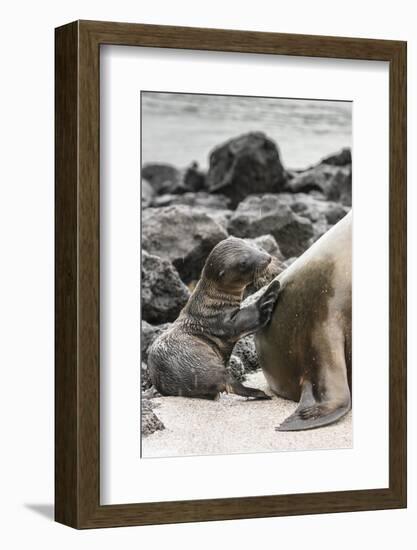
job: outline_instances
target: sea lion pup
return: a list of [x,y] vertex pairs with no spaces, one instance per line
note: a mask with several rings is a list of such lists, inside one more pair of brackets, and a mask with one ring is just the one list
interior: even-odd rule
[[188,302],[173,325],[156,339],[150,348],[148,356],[148,365],[153,386],[163,395],[168,395],[214,399],[223,391],[258,399],[271,399],[263,391],[245,386],[233,378],[226,369],[233,348],[238,339],[253,333],[268,323],[278,296],[280,285],[278,281],[273,281],[261,298],[251,305],[240,309],[243,294],[246,287],[265,271],[271,261],[270,255],[241,239],[229,237],[215,246],[208,257],[199,280]]
[[275,308],[270,323],[255,335],[256,347],[260,364],[271,389],[279,396],[299,402],[298,409],[276,429],[280,431],[291,431],[311,429],[332,423],[346,414],[351,409],[351,354],[352,348],[351,325],[352,278],[351,269],[351,254],[352,236],[350,212],[315,243],[277,278],[281,284],[279,307]]

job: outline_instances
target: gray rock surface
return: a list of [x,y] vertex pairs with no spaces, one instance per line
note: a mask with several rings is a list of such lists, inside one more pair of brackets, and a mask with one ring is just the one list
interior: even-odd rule
[[343,148],[340,152],[331,155],[323,159],[320,163],[336,166],[344,166],[352,163],[351,148]]
[[146,179],[142,178],[141,183],[141,188],[142,208],[145,208],[151,206],[155,193],[151,185]]
[[186,189],[190,191],[197,192],[205,189],[206,185],[206,174],[199,169],[197,162],[193,162],[186,170],[184,176],[183,182]]
[[230,359],[226,368],[232,375],[235,380],[239,381],[243,381],[245,376],[245,369],[243,363],[241,359],[235,355],[231,355]]
[[323,163],[298,174],[287,182],[287,189],[293,192],[309,192],[313,190],[321,191],[328,200],[339,202],[347,206],[351,206],[352,202],[352,194],[351,190],[352,182],[352,172],[351,165],[341,166]]
[[220,226],[224,232],[228,235],[228,225],[231,218],[233,214],[233,211],[228,209],[203,209],[204,213],[208,216]]
[[149,370],[147,364],[142,361],[141,366],[141,390],[144,391],[148,389],[152,386],[152,383],[150,377]]
[[178,273],[169,260],[150,254],[146,250],[142,250],[142,279],[141,283],[142,293],[141,297],[142,309],[142,318],[151,323],[161,323],[175,320],[184,306],[187,302],[190,295],[189,290],[181,280]]
[[233,349],[232,356],[234,356],[241,360],[244,370],[244,374],[247,375],[248,373],[256,371],[259,367],[258,358],[255,345],[254,335],[250,335],[239,340]]
[[170,260],[181,276],[182,280],[186,283],[199,278],[201,270],[208,255],[214,246],[228,236],[224,228],[206,213],[185,205],[177,205],[160,208],[149,208],[143,211],[142,220],[142,247],[151,254]]
[[142,167],[141,176],[148,181],[157,195],[165,193],[180,193],[185,192],[185,188],[182,182],[182,176],[181,171],[169,164],[158,164],[147,164]]
[[284,257],[297,256],[306,250],[314,235],[313,225],[309,219],[298,215],[280,198],[280,194],[266,194],[261,196],[253,195],[241,202],[231,218],[228,227],[229,233],[238,237],[246,237],[255,238],[270,233],[275,239]]
[[248,238],[244,240],[264,250],[270,254],[270,255],[282,260],[283,256],[280,250],[275,238],[270,234],[266,235],[262,235],[253,239]]
[[164,194],[155,198],[152,205],[156,207],[161,207],[181,204],[210,210],[214,209],[221,210],[227,209],[230,204],[230,199],[224,195],[218,194],[219,195],[209,193],[204,191],[197,192],[187,192],[183,194]]
[[207,186],[210,192],[219,192],[228,196],[232,202],[232,207],[236,207],[249,193],[268,193],[282,190],[287,178],[286,173],[281,161],[279,152],[276,144],[261,132],[254,132],[237,137],[214,149],[211,153],[209,159],[209,170],[207,176]]
[[165,426],[154,412],[153,410],[155,406],[150,400],[142,397],[141,409],[142,413],[141,418],[141,430],[142,436],[147,436],[157,431],[165,429]]
[[284,193],[280,195],[280,200],[284,201],[295,213],[309,219],[313,224],[315,234],[311,242],[311,244],[327,231],[333,225],[345,216],[349,212],[350,208],[340,203],[326,200],[321,193],[297,193],[293,194],[289,193]]

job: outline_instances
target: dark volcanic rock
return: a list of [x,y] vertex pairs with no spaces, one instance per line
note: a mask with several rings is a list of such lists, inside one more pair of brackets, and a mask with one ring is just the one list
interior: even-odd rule
[[145,207],[151,206],[154,195],[155,194],[153,189],[151,185],[147,180],[142,178],[141,183],[141,188],[142,208],[147,208]]
[[161,208],[149,208],[144,210],[142,218],[142,247],[151,254],[170,260],[178,271],[183,281],[187,283],[200,277],[201,270],[208,255],[214,246],[228,236],[224,228],[206,213],[185,205],[177,205]]
[[331,202],[327,202],[327,207],[324,213],[325,216],[329,225],[334,225],[347,214],[351,209],[338,203]]
[[270,234],[266,235],[262,235],[253,239],[248,238],[244,240],[264,250],[271,255],[282,260],[283,256],[280,250],[275,238]]
[[352,171],[351,166],[348,165],[335,174],[332,180],[328,185],[325,191],[326,197],[330,200],[339,202],[347,206],[352,206]]
[[171,326],[170,322],[159,325],[151,325],[146,321],[142,319],[141,328],[141,343],[142,361],[147,362],[148,350],[156,338]]
[[235,355],[232,355],[230,358],[226,368],[232,375],[235,380],[240,381],[244,380],[245,374],[245,369],[243,363],[241,359]]
[[314,196],[314,194],[298,193],[292,194],[286,193],[280,195],[280,200],[284,201],[294,212],[308,219],[312,222],[314,229],[314,236],[312,242],[316,240],[349,212],[350,208],[339,203],[325,200],[322,195],[318,193]]
[[235,138],[216,148],[211,152],[209,160],[209,170],[207,176],[207,186],[210,192],[226,194],[232,200],[232,207],[236,207],[239,202],[252,193],[272,193],[281,191],[286,181],[286,172],[282,164],[277,146],[264,133],[254,132]]
[[151,381],[148,367],[146,363],[142,362],[141,365],[141,390],[144,391],[148,389],[152,386],[152,382]]
[[294,211],[310,219],[314,222],[318,220],[323,215],[330,226],[335,224],[339,221],[350,211],[350,207],[344,205],[340,203],[331,201],[323,200],[323,198],[315,198],[310,195],[309,194],[293,194],[294,201],[292,207]]
[[160,323],[175,320],[183,307],[186,304],[190,294],[188,289],[181,280],[178,273],[171,263],[166,259],[162,259],[143,250],[142,253],[142,279],[141,283],[142,293],[142,318],[147,321],[153,323]]
[[142,397],[141,412],[142,410],[141,421],[141,431],[143,436],[148,436],[156,431],[164,429],[165,427],[163,423],[153,411],[154,406],[150,400]]
[[218,195],[208,193],[203,191],[197,192],[187,192],[181,195],[175,194],[166,194],[156,197],[153,202],[153,206],[157,207],[161,207],[180,204],[185,205],[207,209],[218,209],[223,210],[228,208],[230,201],[225,195],[218,194]]
[[185,188],[182,182],[181,172],[173,166],[166,164],[147,164],[142,167],[141,176],[149,182],[155,193],[159,195],[165,193],[180,193],[185,192]]
[[350,148],[344,148],[339,152],[335,154],[329,156],[322,160],[321,163],[336,166],[344,166],[352,163],[352,159],[351,152]]
[[223,209],[204,209],[205,213],[218,224],[219,224],[225,233],[228,234],[228,224],[233,214],[233,210]]
[[230,234],[240,237],[254,238],[266,234],[270,234],[275,238],[284,257],[297,256],[308,248],[310,241],[314,236],[314,228],[310,220],[297,214],[286,204],[281,201],[279,194],[267,194],[260,196],[250,196],[239,204],[230,221],[228,227]]
[[309,192],[313,190],[321,191],[328,200],[339,202],[347,206],[351,206],[352,202],[352,194],[351,190],[352,182],[352,174],[351,165],[341,166],[336,166],[329,164],[320,164],[312,168],[297,175],[287,183],[287,189],[293,192]]
[[233,211],[228,209],[231,200],[226,196],[219,194],[212,194],[202,191],[195,193],[189,192],[182,194],[165,194],[155,198],[151,204],[155,207],[161,207],[175,205],[184,205],[193,207],[193,212],[198,212],[205,213],[222,227],[226,232],[228,223]]
[[206,183],[206,177],[205,173],[198,169],[198,162],[193,162],[190,167],[186,169],[183,182],[186,189],[190,191],[195,192],[205,189]]
[[238,341],[233,350],[232,355],[238,358],[242,361],[244,368],[245,374],[255,371],[259,368],[259,364],[255,344],[254,335],[250,335],[243,338]]

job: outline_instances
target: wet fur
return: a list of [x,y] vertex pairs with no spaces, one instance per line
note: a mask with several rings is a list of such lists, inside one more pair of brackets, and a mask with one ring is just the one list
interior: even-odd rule
[[246,286],[254,282],[265,270],[271,261],[269,255],[240,239],[228,238],[217,245],[210,254],[203,269],[202,276],[188,302],[171,328],[157,339],[149,349],[148,364],[153,384],[161,394],[214,399],[220,392],[226,391],[247,397],[268,399],[267,395],[260,390],[246,387],[232,378],[226,369],[233,347],[240,338],[255,332],[268,323],[278,296],[280,283],[274,282],[254,305],[239,309]]
[[294,414],[285,420],[277,429],[281,431],[291,431],[308,429],[330,424],[347,413],[351,407],[351,301],[350,218],[342,220],[340,227],[324,243],[307,253],[278,278],[281,282],[280,307],[275,310],[271,322],[256,337],[257,351],[261,366],[270,386],[277,395],[300,402]]

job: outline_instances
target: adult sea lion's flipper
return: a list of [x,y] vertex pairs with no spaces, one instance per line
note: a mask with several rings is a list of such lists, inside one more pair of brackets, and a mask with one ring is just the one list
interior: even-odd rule
[[346,386],[343,397],[320,401],[315,398],[311,382],[307,381],[303,384],[301,399],[298,406],[294,413],[284,420],[276,429],[278,431],[295,431],[306,430],[325,426],[333,423],[345,415],[351,409],[351,404],[349,388]]

